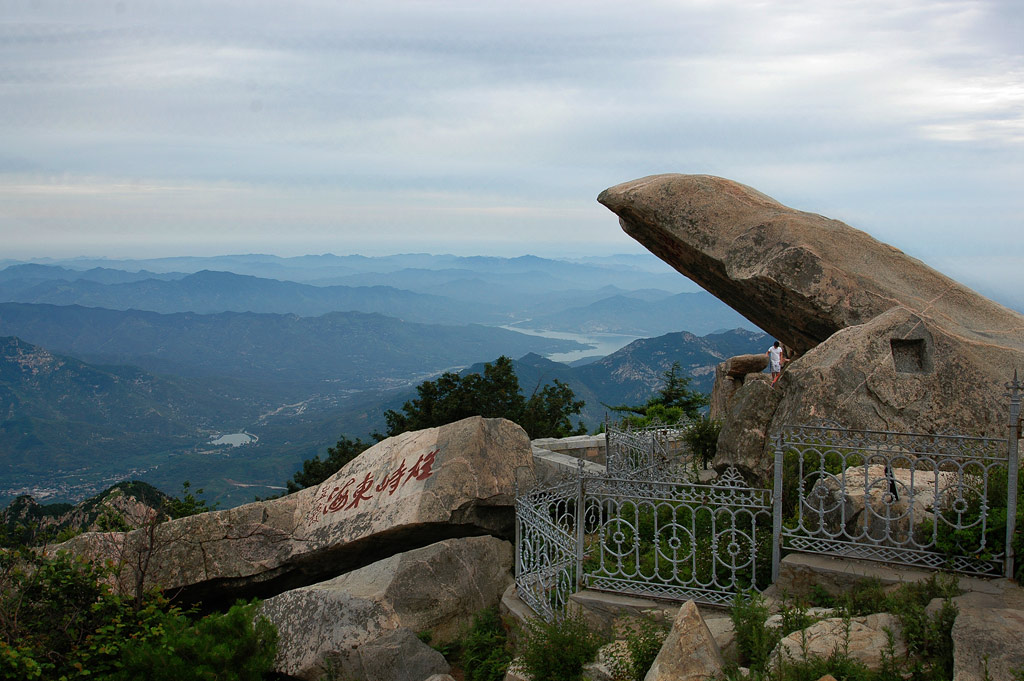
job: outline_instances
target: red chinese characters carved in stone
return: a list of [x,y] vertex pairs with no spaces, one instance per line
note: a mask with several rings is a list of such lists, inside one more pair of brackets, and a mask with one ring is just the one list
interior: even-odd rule
[[420,456],[415,464],[410,470],[409,474],[405,481],[406,482],[411,479],[424,480],[432,475],[432,466],[439,451],[437,448],[425,454]]
[[328,502],[324,508],[324,513],[334,512],[343,509],[348,502],[349,498],[348,488],[355,482],[355,478],[351,478],[343,487],[335,487],[328,498]]
[[[420,454],[412,468],[407,468],[405,458],[396,469],[385,474],[376,486],[373,473],[369,471],[356,486],[356,477],[352,477],[343,485],[334,487],[328,495],[326,485],[320,490],[306,519],[309,525],[320,521],[321,515],[343,510],[357,509],[361,501],[370,501],[376,492],[388,491],[389,497],[411,480],[425,480],[432,475],[436,457],[440,450],[434,449],[424,454]],[[326,496],[326,503],[321,507],[321,503]]]
[[364,478],[354,490],[351,502],[344,508],[347,510],[357,508],[360,502],[364,500],[368,500],[372,498],[372,494],[364,494],[368,491],[372,491],[374,479],[372,472],[367,472]]

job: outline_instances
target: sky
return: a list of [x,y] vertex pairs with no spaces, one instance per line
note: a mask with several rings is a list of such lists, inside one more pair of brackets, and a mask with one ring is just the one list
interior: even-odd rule
[[983,291],[1024,292],[1024,4],[1015,0],[620,0],[274,1],[0,0],[0,259],[85,256],[144,257],[262,252],[281,255],[414,252],[563,256],[643,252],[595,197],[606,187],[659,172],[709,173],[747,184],[789,206],[842,220]]

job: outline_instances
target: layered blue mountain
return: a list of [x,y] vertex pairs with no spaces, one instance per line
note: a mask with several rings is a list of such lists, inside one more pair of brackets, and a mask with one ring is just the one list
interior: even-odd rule
[[269,312],[316,316],[338,311],[374,312],[413,322],[440,324],[518,324],[525,328],[587,334],[597,332],[638,336],[655,335],[684,328],[700,334],[750,324],[706,292],[674,294],[664,289],[625,289],[594,277],[605,273],[590,266],[562,263],[566,268],[589,272],[589,288],[572,288],[575,284],[548,272],[514,272],[507,266],[496,271],[404,269],[392,272],[365,273],[352,277],[350,281],[368,283],[383,282],[395,285],[319,286],[206,269],[193,274],[172,273],[143,278],[149,271],[116,274],[116,270],[95,268],[83,271],[44,265],[15,265],[0,271],[0,301],[142,310],[169,313]]
[[654,336],[672,332],[681,328],[698,335],[750,325],[745,319],[706,292],[679,294],[651,299],[632,294],[619,294],[602,298],[589,304],[535,317],[522,325],[547,330],[580,333],[609,333],[642,336]]
[[132,366],[97,366],[54,353],[15,337],[0,337],[0,450],[3,454],[0,470],[0,496],[13,496],[12,487],[25,486],[55,488],[86,480],[101,486],[103,481],[122,479],[168,456],[203,442],[220,426],[249,423],[259,415],[259,399],[251,393],[232,389],[222,383],[159,377]]
[[105,283],[86,278],[68,279],[71,272],[62,268],[54,268],[62,271],[63,278],[40,279],[37,271],[32,278],[0,277],[0,301],[97,307],[119,310],[138,309],[163,313],[190,312],[205,314],[230,311],[288,313],[304,316],[316,316],[339,311],[374,312],[415,322],[453,324],[497,322],[502,319],[497,310],[483,304],[455,302],[441,297],[397,289],[390,286],[318,286],[208,270],[170,280],[152,278],[114,283]]
[[[764,337],[742,329],[712,336],[700,333],[747,324],[705,293],[686,293],[686,281],[649,255],[568,260],[442,256],[407,254],[380,258],[326,255],[291,258],[258,255],[125,261],[80,259],[39,263],[12,263],[0,272],[0,336],[18,337],[8,342],[0,382],[0,500],[28,490],[50,500],[77,500],[124,478],[139,477],[174,493],[187,478],[227,506],[271,493],[308,458],[321,453],[342,434],[365,438],[384,427],[384,410],[401,406],[421,380],[507,355],[514,358],[526,393],[555,378],[566,381],[587,404],[584,419],[593,428],[604,418],[604,404],[640,403],[659,387],[662,373],[677,359],[700,390],[709,390],[714,364],[733,354],[763,351]],[[516,328],[575,334],[607,345],[612,335],[660,337],[639,341],[607,357],[572,367],[543,357],[583,349],[578,343],[515,333]],[[259,438],[242,447],[212,443],[217,436],[244,432]]]
[[339,312],[306,318],[294,314],[228,313],[205,315],[192,313],[164,314],[145,311],[12,303],[0,303],[0,335],[17,336],[31,343],[97,363],[132,364],[150,371],[187,376],[227,376],[262,382],[310,383],[342,389],[378,388],[505,354],[515,357],[529,352],[552,353],[584,348],[577,342],[530,336],[498,328],[477,325],[461,326],[410,323],[378,314]]

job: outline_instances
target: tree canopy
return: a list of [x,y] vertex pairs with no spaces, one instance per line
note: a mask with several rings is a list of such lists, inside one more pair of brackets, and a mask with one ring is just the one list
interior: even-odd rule
[[[443,425],[475,415],[506,418],[520,424],[532,438],[545,437],[561,437],[586,433],[582,422],[574,426],[570,418],[580,413],[585,402],[576,400],[571,388],[557,379],[533,392],[529,398],[523,396],[511,359],[502,355],[492,364],[485,364],[483,374],[475,373],[463,376],[449,371],[434,380],[421,383],[417,388],[418,398],[404,404],[401,411],[389,410],[385,414],[387,432],[374,434],[378,440],[404,432]],[[328,449],[326,458],[316,457],[304,461],[302,467],[286,484],[288,493],[319,484],[369,447],[370,443],[343,435],[334,446]]]
[[304,460],[301,470],[297,471],[286,483],[287,490],[289,494],[304,488],[317,485],[335,473],[371,445],[358,438],[352,440],[343,435],[333,447],[328,448],[326,459],[321,459],[319,455],[311,459]]
[[677,361],[663,374],[664,386],[643,405],[633,406],[623,405],[609,408],[616,412],[625,414],[624,424],[636,427],[646,426],[656,421],[666,424],[674,424],[687,418],[690,422],[683,436],[695,458],[706,468],[716,454],[717,442],[722,426],[721,421],[709,419],[700,410],[709,403],[708,395],[689,389],[690,378],[680,375],[681,369]]
[[475,415],[491,418],[505,418],[520,424],[532,438],[547,437],[564,437],[587,432],[582,423],[572,424],[572,416],[579,414],[585,402],[577,399],[569,386],[556,379],[552,383],[536,388],[528,399],[522,393],[511,359],[502,355],[493,363],[485,364],[484,371],[463,376],[453,372],[446,372],[433,381],[425,381],[417,387],[418,398],[405,403],[400,411],[388,410],[385,415],[388,431],[379,437],[386,437],[404,432],[443,425]]
[[707,395],[690,389],[689,384],[692,378],[682,375],[679,362],[674,362],[670,368],[663,373],[663,386],[642,405],[632,406],[628,405],[608,406],[613,411],[625,415],[624,420],[631,425],[646,425],[655,418],[665,423],[676,422],[683,418],[698,419],[701,411],[709,402]]

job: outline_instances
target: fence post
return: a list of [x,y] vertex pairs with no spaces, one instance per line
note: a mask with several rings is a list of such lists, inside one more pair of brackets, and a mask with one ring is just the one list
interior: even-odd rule
[[577,591],[581,590],[583,586],[583,570],[584,536],[585,525],[584,520],[584,505],[585,487],[584,464],[584,460],[579,458],[577,468],[577,477],[576,524],[576,587]]
[[516,475],[514,480],[515,498],[514,506],[515,512],[515,536],[514,553],[515,557],[514,564],[514,580],[517,592],[520,581],[521,573],[521,541],[522,535],[520,509],[520,497],[518,475]]
[[1015,530],[1019,465],[1018,440],[1019,436],[1021,400],[1021,393],[1024,387],[1019,381],[1015,369],[1013,381],[1005,386],[1009,391],[1006,395],[1010,400],[1008,432],[1008,464],[1007,487],[1007,516],[1005,546],[1005,577],[1013,578],[1015,557],[1012,543]]
[[783,482],[783,439],[782,430],[775,436],[776,443],[774,463],[773,502],[772,560],[772,584],[778,580],[781,556],[782,504]]

